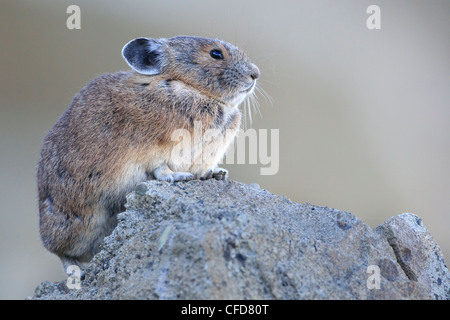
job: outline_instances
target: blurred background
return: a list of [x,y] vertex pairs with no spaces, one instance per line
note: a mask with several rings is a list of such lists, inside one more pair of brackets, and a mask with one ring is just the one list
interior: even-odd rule
[[[447,261],[450,257],[450,62],[450,0],[407,0],[385,1],[344,0],[286,1],[257,0],[197,1],[105,0],[49,1],[0,0],[0,290],[0,299],[22,299],[33,294],[35,287],[44,280],[61,281],[65,278],[58,258],[45,250],[41,245],[38,228],[37,192],[35,173],[43,138],[80,89],[97,75],[129,69],[121,56],[122,46],[135,37],[170,37],[182,34],[221,38],[244,49],[261,70],[260,85],[272,100],[259,96],[261,116],[253,112],[253,129],[279,129],[279,171],[274,175],[260,175],[262,165],[227,165],[231,179],[249,183],[255,183],[275,194],[284,195],[296,202],[316,204],[350,212],[374,228],[393,215],[409,212],[419,215],[443,251]],[[381,10],[381,30],[369,30],[366,25],[367,6],[377,4]],[[68,30],[66,8],[73,3],[81,8],[81,30]]]

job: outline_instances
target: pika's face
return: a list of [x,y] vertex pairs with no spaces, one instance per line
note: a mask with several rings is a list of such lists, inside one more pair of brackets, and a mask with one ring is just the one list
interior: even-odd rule
[[151,75],[162,74],[173,80],[181,81],[185,84],[192,87],[206,95],[231,105],[237,105],[245,99],[253,90],[260,75],[259,69],[250,60],[244,52],[229,43],[216,39],[212,39],[197,37],[180,36],[172,38],[155,40],[144,38],[135,39],[126,45],[123,50],[123,56],[132,68],[141,73]]
[[231,104],[239,104],[254,88],[256,81],[259,77],[260,73],[258,68],[252,63],[245,53],[236,47],[230,44],[220,40],[195,37],[178,37],[169,39],[168,45],[172,50],[173,55],[170,59],[170,73],[174,74],[177,78],[185,83],[190,85],[203,92]]

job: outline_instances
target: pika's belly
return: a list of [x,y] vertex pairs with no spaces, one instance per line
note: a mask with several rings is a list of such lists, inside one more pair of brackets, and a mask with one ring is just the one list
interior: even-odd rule
[[210,129],[199,135],[182,135],[172,147],[170,151],[169,156],[166,160],[166,164],[174,171],[181,171],[193,173],[195,175],[201,175],[210,169],[215,168],[225,155],[226,151],[233,140],[234,140],[236,133],[235,131],[226,132],[216,129]]
[[121,166],[121,170],[116,181],[123,188],[133,188],[134,185],[151,177],[149,174],[159,167],[165,165],[174,172],[187,172],[192,173],[195,177],[200,177],[210,170],[216,168],[237,134],[236,130],[230,130],[226,131],[215,129],[209,129],[200,134],[192,134],[187,131],[174,132],[171,142],[158,146],[149,146],[144,152],[142,148],[137,152],[128,152],[128,160]]

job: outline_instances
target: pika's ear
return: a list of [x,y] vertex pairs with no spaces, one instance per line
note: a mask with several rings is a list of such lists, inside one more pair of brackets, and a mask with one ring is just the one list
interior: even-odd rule
[[163,63],[164,57],[164,53],[161,40],[157,40],[145,38],[136,38],[125,45],[122,50],[122,56],[131,68],[142,74],[149,75],[155,75],[160,73]]

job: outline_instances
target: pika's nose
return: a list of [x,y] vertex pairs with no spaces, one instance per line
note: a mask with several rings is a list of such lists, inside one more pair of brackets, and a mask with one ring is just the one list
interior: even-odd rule
[[260,76],[260,71],[258,67],[256,65],[252,64],[250,70],[250,76],[252,79],[253,80],[257,80]]

